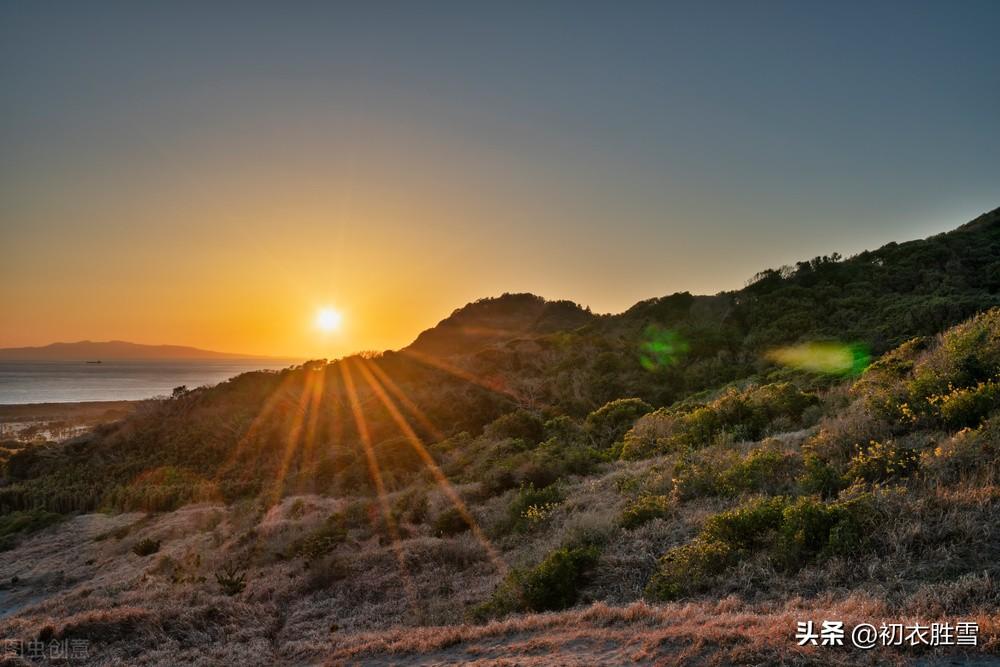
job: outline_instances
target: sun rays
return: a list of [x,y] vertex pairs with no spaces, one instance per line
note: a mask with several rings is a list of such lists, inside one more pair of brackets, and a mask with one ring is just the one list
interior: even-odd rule
[[469,526],[476,538],[487,552],[490,558],[502,573],[507,573],[507,566],[473,517],[462,499],[441,470],[406,419],[393,402],[369,368],[372,362],[364,359],[350,359],[355,363],[372,390],[388,411],[391,417],[433,476],[443,492]]
[[[370,480],[385,532],[398,565],[400,577],[406,596],[415,613],[420,614],[420,597],[407,566],[406,549],[401,528],[395,516],[384,470],[387,462],[379,460],[375,439],[383,440],[385,428],[395,428],[404,438],[447,501],[468,525],[471,533],[500,574],[506,574],[509,568],[424,443],[443,440],[444,434],[379,362],[358,356],[345,358],[331,364],[308,364],[286,373],[266,398],[216,476],[217,483],[237,469],[246,469],[246,477],[253,477],[249,469],[266,463],[269,457],[274,457],[276,466],[274,475],[263,492],[270,506],[278,504],[286,494],[301,491],[305,472],[321,460],[344,461],[336,456],[338,449],[351,441],[343,440],[354,436]],[[510,398],[517,396],[499,380],[480,378],[456,366],[425,354],[413,354],[420,364],[445,371],[452,376]],[[268,454],[269,442],[277,443],[280,447]],[[353,423],[353,430],[344,431],[347,420]],[[351,416],[342,415],[342,406],[346,407]],[[265,457],[260,463],[250,457]],[[373,423],[377,424],[378,433],[373,433]]]

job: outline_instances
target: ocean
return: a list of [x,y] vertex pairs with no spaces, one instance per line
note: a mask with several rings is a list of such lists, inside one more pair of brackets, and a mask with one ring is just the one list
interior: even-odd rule
[[122,361],[108,360],[98,364],[89,364],[83,361],[0,361],[0,405],[15,404],[146,399],[151,397],[169,395],[175,387],[185,385],[190,388],[216,384],[244,372],[263,369],[283,369],[296,362],[277,360],[220,360]]

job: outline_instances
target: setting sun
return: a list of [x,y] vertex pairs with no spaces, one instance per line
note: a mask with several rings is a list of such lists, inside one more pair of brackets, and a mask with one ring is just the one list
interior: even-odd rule
[[332,308],[325,307],[318,310],[315,317],[315,325],[320,331],[327,332],[331,332],[339,329],[342,321],[342,316],[340,312]]

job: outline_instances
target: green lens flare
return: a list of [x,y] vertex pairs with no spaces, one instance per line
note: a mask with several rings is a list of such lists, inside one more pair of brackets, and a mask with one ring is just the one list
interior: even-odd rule
[[836,342],[810,342],[776,349],[767,354],[767,358],[780,364],[801,370],[829,375],[856,376],[861,374],[870,363],[870,355],[867,347],[861,344],[848,344]]
[[650,325],[644,332],[644,339],[640,346],[640,364],[648,371],[655,371],[676,364],[689,349],[689,345],[677,332],[654,325]]

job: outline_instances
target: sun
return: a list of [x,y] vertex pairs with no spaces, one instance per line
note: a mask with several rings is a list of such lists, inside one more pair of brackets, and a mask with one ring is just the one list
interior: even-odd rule
[[342,321],[342,316],[340,312],[333,308],[327,307],[323,307],[316,312],[315,321],[315,325],[320,331],[328,333],[339,329]]

